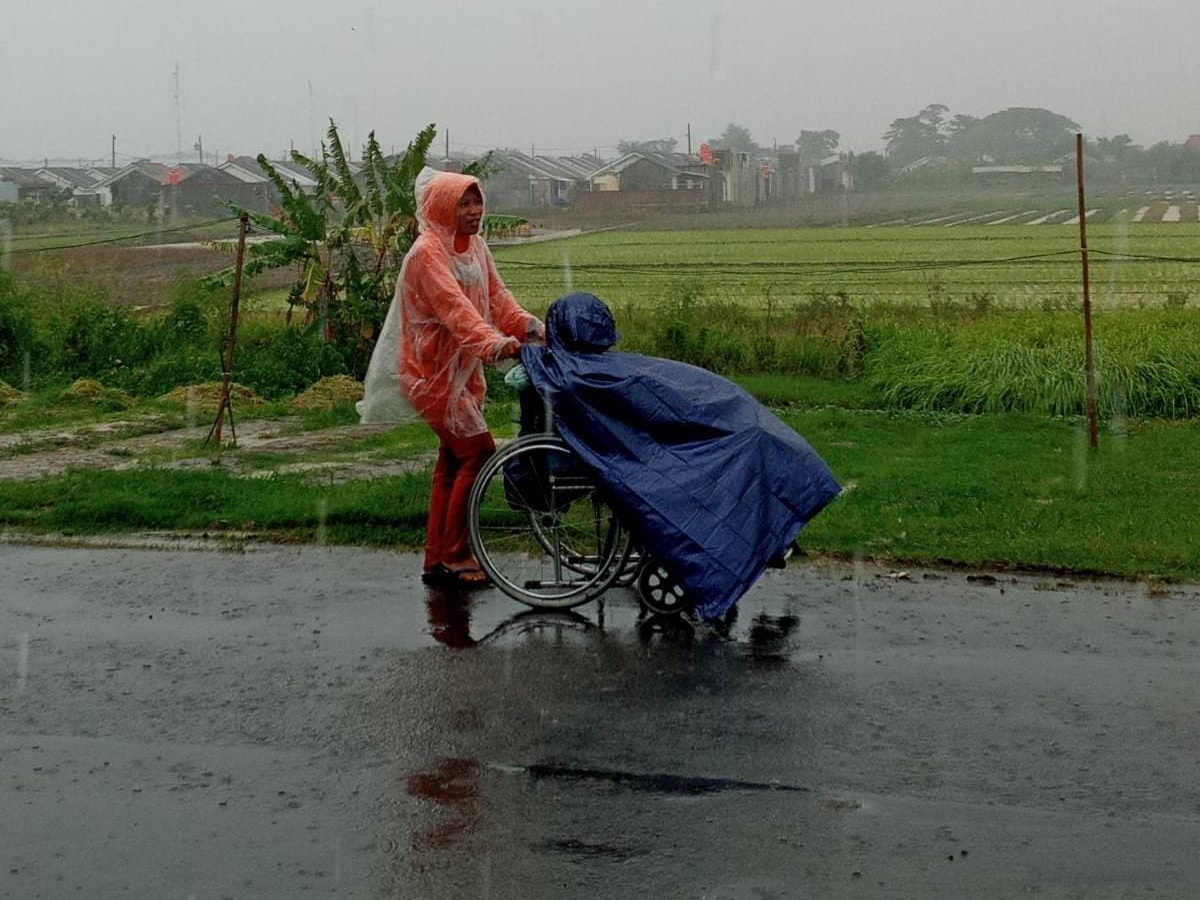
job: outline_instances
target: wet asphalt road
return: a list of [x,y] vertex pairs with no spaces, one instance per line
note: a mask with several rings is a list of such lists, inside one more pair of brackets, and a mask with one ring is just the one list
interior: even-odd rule
[[728,635],[640,623],[634,598],[621,590],[573,615],[529,614],[494,590],[464,600],[421,588],[416,556],[348,549],[268,547],[241,552],[2,547],[0,563],[0,897],[9,898],[497,898],[704,898],[710,900],[797,898],[1195,897],[1200,890],[1200,591],[1027,575],[984,579],[961,572],[914,572],[905,580],[873,567],[800,564],[767,575],[743,601]]

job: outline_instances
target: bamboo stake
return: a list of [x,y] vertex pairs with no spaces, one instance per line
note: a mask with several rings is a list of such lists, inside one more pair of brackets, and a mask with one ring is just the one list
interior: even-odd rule
[[1085,345],[1086,405],[1090,446],[1094,449],[1098,449],[1097,392],[1095,374],[1090,286],[1090,272],[1086,226],[1086,207],[1084,181],[1084,145],[1083,136],[1080,132],[1076,137],[1078,195],[1083,298]]
[[248,214],[243,212],[239,218],[239,229],[230,317],[230,326],[225,348],[222,387],[217,417],[205,443],[211,438],[219,450],[221,446],[223,422],[227,409],[229,414],[231,432],[236,441],[230,392],[239,313],[239,306],[245,251],[245,238],[248,227]]

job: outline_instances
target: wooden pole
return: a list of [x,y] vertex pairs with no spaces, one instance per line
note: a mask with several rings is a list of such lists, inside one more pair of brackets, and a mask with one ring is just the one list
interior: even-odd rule
[[1097,392],[1095,374],[1091,302],[1090,293],[1090,275],[1086,223],[1086,206],[1084,182],[1084,145],[1083,136],[1080,132],[1076,138],[1080,241],[1082,268],[1083,302],[1085,346],[1086,404],[1090,447],[1098,449]]
[[248,227],[248,214],[244,212],[239,216],[239,229],[230,317],[230,327],[225,348],[222,387],[217,417],[209,436],[219,449],[221,445],[223,424],[226,410],[230,413],[231,432],[233,428],[233,419],[230,392],[239,313],[239,307],[245,250],[245,238]]

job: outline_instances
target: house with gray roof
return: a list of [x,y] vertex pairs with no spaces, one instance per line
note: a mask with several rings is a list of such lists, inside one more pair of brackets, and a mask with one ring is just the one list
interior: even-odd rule
[[51,203],[62,189],[46,179],[38,177],[37,170],[18,167],[0,167],[0,181],[16,186],[19,201],[31,200],[36,203]]
[[65,190],[73,191],[77,188],[94,186],[106,176],[96,174],[94,170],[80,168],[56,166],[47,166],[34,171],[35,176]]
[[171,165],[145,160],[139,160],[122,168],[90,187],[76,188],[75,195],[80,205],[91,202],[106,206],[153,207],[163,215],[174,217],[189,215],[216,217],[233,214],[229,204],[257,211],[265,211],[269,208],[271,192],[265,178],[257,184],[243,180],[224,169],[208,165],[190,163]]
[[674,210],[700,210],[710,208],[720,196],[719,176],[712,166],[692,154],[634,151],[625,154],[594,171],[589,178],[591,190],[578,196],[579,207],[594,210],[624,211],[665,209]]
[[681,153],[660,153],[645,151],[636,151],[625,154],[593,172],[590,177],[592,191],[703,190],[708,188],[712,177],[708,167],[700,161],[699,157]]
[[488,199],[489,208],[496,210],[568,205],[574,202],[575,195],[580,191],[590,190],[590,174],[603,164],[598,158],[589,155],[560,157],[531,155],[515,150],[494,150],[491,156],[492,171],[482,183]]
[[242,155],[244,156],[232,156],[217,167],[241,181],[252,184],[269,183],[269,179],[263,171],[256,158]]

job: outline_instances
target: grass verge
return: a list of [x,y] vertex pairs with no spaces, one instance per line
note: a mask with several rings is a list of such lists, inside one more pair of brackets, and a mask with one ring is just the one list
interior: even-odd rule
[[809,437],[850,491],[812,522],[801,539],[805,546],[828,553],[886,559],[904,563],[1031,568],[1137,577],[1194,578],[1200,575],[1200,524],[1186,499],[1200,491],[1200,471],[1194,463],[1200,422],[1136,423],[1103,432],[1097,452],[1088,447],[1084,422],[1017,415],[965,416],[826,410],[789,416],[790,424]]
[[[1081,421],[1017,415],[968,416],[827,408],[783,415],[826,458],[848,491],[809,525],[801,541],[810,552],[912,564],[991,566],[1176,579],[1200,577],[1200,524],[1186,498],[1200,496],[1200,472],[1193,449],[1200,445],[1200,421],[1136,423],[1104,431],[1098,452],[1089,450]],[[276,540],[416,547],[422,543],[428,491],[427,472],[318,486],[298,474],[248,479],[222,469],[179,471],[151,467],[117,472],[79,472],[29,483],[0,482],[0,525],[32,532],[84,535],[148,530],[257,532]]]

